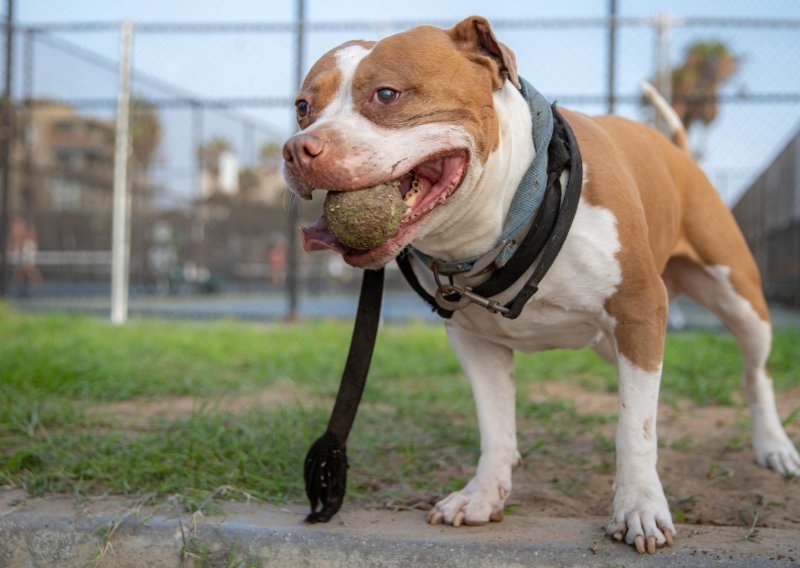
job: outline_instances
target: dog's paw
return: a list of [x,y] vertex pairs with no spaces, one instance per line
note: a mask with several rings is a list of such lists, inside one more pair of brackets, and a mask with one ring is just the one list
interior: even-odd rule
[[474,478],[460,491],[452,493],[434,506],[428,513],[427,522],[433,525],[444,523],[456,527],[462,525],[482,525],[491,521],[498,522],[502,520],[505,502],[510,492],[511,486],[510,480],[505,482],[485,484]]
[[655,553],[657,547],[665,545],[672,545],[676,531],[674,527],[668,505],[660,484],[657,479],[654,486],[618,488],[615,494],[614,503],[614,513],[606,528],[606,534],[619,541],[624,540],[628,544],[634,546],[639,553]]
[[780,435],[772,436],[766,439],[758,440],[754,440],[754,448],[756,456],[756,463],[762,467],[771,469],[782,475],[800,477],[800,454],[792,442],[784,432],[780,432]]

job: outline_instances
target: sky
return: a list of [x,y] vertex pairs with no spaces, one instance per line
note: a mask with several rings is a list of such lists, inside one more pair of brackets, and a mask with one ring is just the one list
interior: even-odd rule
[[[233,33],[135,34],[134,68],[206,97],[294,97],[293,37],[289,33],[257,34],[242,31]],[[163,22],[290,22],[294,17],[294,1],[234,0],[17,0],[16,20],[23,25],[76,22],[115,22],[128,18],[136,24]],[[730,203],[757,171],[766,165],[797,129],[800,118],[800,104],[742,105],[730,111],[726,107],[706,136],[694,132],[693,139],[707,148],[703,164]],[[606,32],[599,28],[514,29],[507,26],[495,33],[516,52],[521,74],[549,98],[579,94],[603,95],[606,83]],[[471,13],[500,21],[541,18],[580,18],[605,16],[609,4],[606,0],[537,1],[406,0],[391,3],[366,0],[307,0],[306,15],[309,21],[440,21],[452,25]],[[800,28],[750,29],[680,26],[673,29],[669,56],[677,64],[688,44],[695,39],[720,38],[742,57],[742,67],[726,89],[732,92],[800,93]],[[116,95],[116,74],[66,55],[50,44],[35,46],[34,95],[61,98],[99,97],[112,98]],[[620,17],[651,17],[662,12],[688,18],[697,16],[767,18],[800,21],[800,0],[617,0]],[[203,134],[206,139],[218,135],[233,140],[244,163],[253,159],[258,146],[270,140],[282,141],[293,129],[292,108],[241,108],[237,112],[259,121],[258,135],[245,133],[238,122],[213,111],[204,115]],[[617,89],[621,95],[636,94],[638,82],[651,76],[653,65],[653,30],[649,25],[620,28],[618,46]],[[177,172],[189,172],[194,151],[189,143],[192,120],[187,110],[164,111],[165,137],[161,152],[164,179],[177,179]],[[309,33],[304,60],[305,70],[325,51],[351,38],[377,38],[399,30],[388,24],[384,29]],[[114,60],[118,52],[118,33],[113,30],[95,32],[60,31],[54,36]],[[191,176],[184,175],[182,180],[170,182],[181,195],[191,195]],[[617,112],[636,119],[645,116],[638,105],[622,105]],[[576,105],[589,114],[604,112],[603,105]],[[165,93],[143,91],[143,96],[157,96]]]
[[[40,22],[99,21],[127,19],[156,22],[185,21],[204,22],[213,21],[286,20],[294,16],[294,2],[269,0],[148,0],[75,0],[67,2],[63,0],[18,0],[17,14],[20,21],[29,23]],[[592,16],[605,15],[608,3],[602,0],[569,0],[558,3],[533,0],[517,1],[437,0],[406,0],[402,2],[386,3],[361,0],[339,0],[335,1],[307,0],[307,13],[310,20],[335,20],[458,19],[471,14],[479,14],[492,18]],[[665,11],[688,16],[709,15],[712,11],[716,15],[798,18],[800,10],[794,0],[765,0],[756,2],[752,0],[618,0],[618,10],[622,16],[645,16]]]

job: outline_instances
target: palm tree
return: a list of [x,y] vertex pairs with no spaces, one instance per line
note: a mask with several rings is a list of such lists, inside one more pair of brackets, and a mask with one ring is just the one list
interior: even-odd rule
[[694,124],[698,123],[706,127],[714,121],[718,113],[718,89],[735,74],[739,67],[740,59],[730,51],[728,47],[720,41],[698,41],[688,47],[682,64],[672,70],[671,78],[672,90],[672,104],[687,130]]
[[162,139],[162,129],[156,106],[142,98],[135,98],[132,105],[131,142],[131,152],[134,171],[138,172],[145,179],[149,173],[150,168],[155,159],[157,149]]
[[216,179],[219,175],[219,161],[222,154],[231,149],[231,145],[229,141],[220,137],[214,137],[208,143],[201,145],[198,149],[198,155],[202,169],[207,171]]

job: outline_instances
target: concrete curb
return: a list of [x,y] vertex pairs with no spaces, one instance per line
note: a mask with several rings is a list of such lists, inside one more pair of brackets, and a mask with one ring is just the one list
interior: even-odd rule
[[0,566],[9,568],[107,566],[119,567],[234,566],[296,567],[440,567],[539,566],[548,567],[585,566],[595,567],[643,565],[660,567],[701,566],[800,566],[800,530],[759,529],[755,541],[741,540],[746,531],[743,527],[680,526],[677,544],[652,556],[639,556],[629,547],[606,539],[600,530],[603,518],[564,519],[542,518],[520,513],[506,517],[503,523],[477,527],[433,527],[426,525],[421,511],[347,510],[347,506],[330,524],[310,526],[302,523],[305,507],[279,507],[261,504],[225,504],[225,515],[209,517],[183,515],[179,517],[167,507],[139,511],[120,501],[95,502],[78,508],[68,500],[33,500],[16,507],[0,504]]

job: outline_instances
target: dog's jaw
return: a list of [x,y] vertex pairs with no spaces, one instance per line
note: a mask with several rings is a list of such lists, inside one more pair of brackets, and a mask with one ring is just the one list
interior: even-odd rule
[[[427,123],[403,129],[392,129],[373,123],[357,110],[353,97],[353,76],[358,65],[371,50],[360,43],[346,46],[334,52],[335,64],[331,72],[338,81],[338,88],[313,124],[287,142],[285,174],[290,187],[298,196],[308,199],[314,190],[356,190],[370,187],[395,179],[401,180],[401,193],[408,206],[397,235],[372,250],[360,251],[346,248],[333,237],[322,220],[303,230],[305,249],[330,248],[341,253],[349,264],[364,268],[378,268],[389,262],[414,238],[418,231],[436,219],[436,213],[465,182],[470,186],[477,166],[474,136],[466,129],[456,124]],[[302,168],[302,152],[317,152],[317,148],[325,148],[324,156],[315,156],[314,167]],[[418,181],[419,193],[408,191],[411,178]]]
[[[465,188],[454,197],[450,206],[435,223],[431,222],[418,234],[413,244],[417,248],[430,256],[449,261],[473,257],[492,248],[502,232],[504,223],[517,187],[536,153],[531,135],[532,121],[527,103],[517,89],[508,80],[501,89],[493,93],[494,110],[498,121],[500,142],[497,148],[489,154],[485,163],[475,163],[470,165],[470,174],[463,184]],[[470,230],[459,230],[460,227],[470,227]]]
[[419,230],[427,225],[429,218],[437,212],[459,188],[464,180],[469,168],[469,153],[465,150],[456,150],[441,156],[435,156],[425,160],[397,178],[399,195],[407,206],[401,220],[397,232],[384,242],[368,250],[360,250],[347,247],[329,230],[324,216],[319,218],[314,225],[302,229],[303,244],[306,251],[328,248],[341,254],[348,263],[354,266],[374,269],[382,267],[398,255],[403,248],[412,240]]

